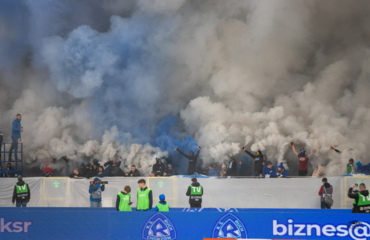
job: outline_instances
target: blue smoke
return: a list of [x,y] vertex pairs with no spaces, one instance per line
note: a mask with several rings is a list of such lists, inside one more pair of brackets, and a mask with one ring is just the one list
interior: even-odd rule
[[187,136],[183,139],[180,140],[175,137],[176,133],[175,128],[177,121],[177,116],[169,115],[163,120],[158,124],[156,141],[156,145],[161,148],[161,150],[169,152],[169,161],[176,169],[179,174],[186,174],[188,167],[188,160],[178,153],[173,150],[177,147],[185,153],[189,155],[189,151],[193,151],[195,155],[199,150],[197,149],[198,145],[191,136]]

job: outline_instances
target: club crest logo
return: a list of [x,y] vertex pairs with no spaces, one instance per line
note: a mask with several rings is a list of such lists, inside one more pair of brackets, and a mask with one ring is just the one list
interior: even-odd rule
[[212,237],[215,238],[235,238],[233,239],[247,238],[247,234],[246,229],[244,225],[240,219],[231,213],[227,213],[229,214],[224,215],[216,224],[213,230],[213,234]]
[[151,217],[145,224],[142,234],[142,238],[146,240],[172,240],[176,239],[176,231],[174,226],[170,219],[161,213],[157,213]]

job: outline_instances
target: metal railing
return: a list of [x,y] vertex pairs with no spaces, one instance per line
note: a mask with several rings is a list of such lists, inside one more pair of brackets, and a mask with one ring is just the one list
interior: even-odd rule
[[[1,164],[0,173],[0,177],[17,177],[18,175],[22,175],[23,177],[23,143],[18,143],[17,153],[14,148],[13,151],[12,155],[15,154],[17,155],[17,159],[14,157],[13,161],[10,162],[8,161],[9,157],[9,151],[12,145],[12,143],[0,143],[1,148],[0,155],[0,166]],[[8,162],[9,163],[13,166],[13,170],[7,170],[6,166]],[[15,167],[14,165],[15,162]]]

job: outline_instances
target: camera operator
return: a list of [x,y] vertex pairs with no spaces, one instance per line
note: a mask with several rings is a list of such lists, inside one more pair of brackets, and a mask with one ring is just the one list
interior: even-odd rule
[[352,189],[358,184],[352,184],[350,188],[349,187],[348,196],[349,198],[353,198],[354,200],[352,213],[370,213],[370,197],[369,192],[370,191],[366,190],[366,185],[363,183],[362,182],[359,186],[359,191],[356,192]]
[[94,178],[93,182],[90,183],[89,191],[90,195],[90,207],[102,207],[102,202],[101,204],[102,198],[102,191],[106,190],[105,189],[105,183],[102,183],[100,179],[98,178]]

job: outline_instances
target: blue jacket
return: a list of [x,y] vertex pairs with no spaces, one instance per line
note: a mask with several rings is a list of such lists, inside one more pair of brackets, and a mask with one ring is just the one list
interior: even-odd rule
[[357,173],[368,175],[370,175],[370,162],[369,164],[361,166],[362,167],[357,167],[356,172]]
[[278,168],[280,168],[283,170],[279,173],[278,171],[277,173],[277,177],[281,177],[279,176],[283,177],[287,177],[288,176],[288,172],[282,164],[278,165]]
[[21,125],[19,119],[15,119],[12,124],[12,132],[11,137],[14,137],[21,138]]
[[111,176],[112,166],[109,164],[103,171],[102,173],[97,175],[97,177],[102,177]]
[[263,169],[263,176],[264,178],[266,174],[269,174],[270,176],[270,178],[277,177],[277,173],[275,168],[273,165],[271,169],[268,168],[266,164]]
[[[99,189],[100,185],[101,184],[97,184],[96,187],[94,184],[90,184],[89,190],[90,196],[90,201],[93,202],[101,202],[101,199],[96,199],[92,198],[92,193],[97,190]],[[101,186],[101,191],[104,191],[105,189],[105,185]]]
[[208,176],[218,176],[217,169],[216,171],[216,167],[212,169],[209,169]]

